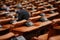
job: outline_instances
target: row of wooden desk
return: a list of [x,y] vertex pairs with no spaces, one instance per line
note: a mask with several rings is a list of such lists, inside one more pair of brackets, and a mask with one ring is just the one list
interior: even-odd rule
[[[45,17],[49,18],[59,14],[60,13],[55,13],[53,14],[47,14],[47,16]],[[41,17],[39,16],[38,16],[36,17],[30,18],[30,20],[35,21],[33,20]],[[17,24],[15,23],[12,24],[18,25],[19,23],[19,25],[24,22],[27,22],[25,21],[21,21],[19,22]],[[11,19],[5,19],[5,20],[1,20],[1,22],[4,22],[5,21],[5,22],[10,20],[11,22]],[[1,30],[5,30],[3,29],[5,28],[1,29]],[[40,24],[40,23],[39,22],[39,24]],[[44,24],[43,23],[43,25],[44,25]]]
[[[46,26],[53,23],[53,22],[52,20],[48,20],[49,21],[41,22],[41,21],[38,21],[42,16],[38,15],[42,13],[45,13],[45,16],[48,19],[55,16],[58,16],[59,15],[59,12],[57,11],[57,8],[54,7],[53,8],[48,8],[48,6],[51,6],[52,5],[53,6],[53,5],[47,2],[43,2],[43,5],[41,4],[40,3],[42,3],[42,2],[39,3],[39,2],[35,2],[33,3],[33,2],[30,2],[32,5],[29,4],[29,3],[27,3],[25,4],[25,3],[22,3],[23,6],[23,9],[25,7],[24,5],[26,5],[29,4],[29,6],[26,6],[26,9],[28,12],[30,12],[31,15],[31,17],[28,19],[33,22],[34,24],[33,26],[25,26],[24,24],[27,22],[27,20],[22,20],[22,21],[19,21],[11,24],[8,23],[12,20],[12,18],[7,18],[7,19],[4,18],[0,20],[0,23],[3,24],[3,27],[2,28],[0,28],[0,31],[3,31],[9,29],[9,33],[6,34],[4,35],[0,36],[0,40],[3,40],[4,39],[5,40],[5,39],[8,39],[14,36],[16,36],[17,33],[18,35],[23,35],[24,33],[29,32],[39,29],[38,29]],[[27,9],[32,9],[32,7],[29,7],[29,6],[32,6],[33,4],[34,8],[37,8],[37,9],[35,9],[34,11],[33,10],[30,11],[30,10]],[[46,39],[44,38],[45,36],[40,36],[40,37],[39,36],[37,40],[39,39],[40,40],[39,38],[44,38],[44,40]],[[51,11],[57,11],[57,12],[55,12],[50,14],[49,12]],[[0,14],[3,15],[4,13]],[[57,3],[59,3],[59,1]],[[13,10],[15,10],[14,8]],[[40,9],[42,9],[41,11]],[[60,26],[58,28],[60,28]],[[45,9],[45,10],[42,10]],[[60,18],[59,21],[60,21]],[[57,21],[57,20],[54,20]],[[37,30],[40,31],[40,30]],[[22,34],[19,34],[22,33]],[[42,9],[42,8],[44,8]],[[13,14],[13,15],[15,15]],[[48,26],[48,27],[50,27]],[[15,32],[17,32],[15,33]],[[46,13],[47,12],[47,13]],[[12,14],[11,14],[12,15]],[[4,16],[3,16],[4,17]],[[47,35],[48,36],[48,35]],[[43,40],[43,39],[42,40]]]

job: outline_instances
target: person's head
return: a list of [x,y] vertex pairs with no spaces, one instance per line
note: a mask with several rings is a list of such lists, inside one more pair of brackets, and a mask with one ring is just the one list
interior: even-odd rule
[[17,4],[16,7],[18,9],[23,9],[21,4]]

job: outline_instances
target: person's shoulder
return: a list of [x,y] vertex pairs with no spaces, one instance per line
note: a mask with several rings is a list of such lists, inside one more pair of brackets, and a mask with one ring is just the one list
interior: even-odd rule
[[23,8],[24,12],[28,12],[28,11],[24,9]]
[[20,10],[17,10],[18,13]]

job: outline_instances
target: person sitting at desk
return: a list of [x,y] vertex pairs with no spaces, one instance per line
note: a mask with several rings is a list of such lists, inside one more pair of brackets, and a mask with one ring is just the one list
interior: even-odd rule
[[29,26],[33,25],[33,23],[29,20],[30,16],[28,12],[20,6],[17,6],[17,12],[16,10],[18,20],[16,21],[26,20],[27,20],[27,21],[26,25]]
[[17,11],[16,12],[18,16],[17,15],[18,21],[21,20],[25,20],[23,19],[28,20],[30,16],[28,12],[21,7],[17,7]]

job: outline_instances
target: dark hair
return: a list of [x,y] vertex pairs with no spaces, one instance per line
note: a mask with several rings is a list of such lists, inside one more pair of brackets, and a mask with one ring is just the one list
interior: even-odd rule
[[24,9],[22,7],[16,6],[15,8]]
[[19,9],[23,9],[21,6]]

